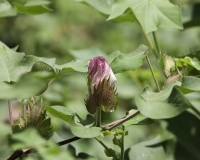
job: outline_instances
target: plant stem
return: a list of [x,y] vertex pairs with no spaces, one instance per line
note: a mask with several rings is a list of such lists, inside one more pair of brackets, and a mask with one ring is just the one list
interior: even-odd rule
[[154,54],[157,58],[159,57],[158,53],[157,53],[155,48],[151,40],[148,35],[147,35],[145,31],[139,22],[137,23],[139,24],[143,34],[146,40],[149,45],[149,46],[152,50]]
[[96,118],[97,125],[95,126],[100,127],[101,127],[101,108],[100,106],[97,110],[97,120]]
[[[126,135],[122,134],[122,140],[121,153],[120,160],[124,160],[124,136]],[[122,130],[125,131],[125,128],[123,124],[122,126]]]
[[9,118],[11,129],[12,133],[13,131],[12,127],[13,125],[13,121],[12,110],[12,106],[10,100],[8,100],[8,104],[9,114]]
[[154,30],[153,33],[152,31],[154,41],[156,46],[157,52],[158,54],[160,51],[159,45],[157,40],[156,33]]
[[148,55],[146,55],[146,59],[152,74],[154,80],[157,87],[157,90],[160,91],[160,88],[157,80],[154,73],[152,66],[148,57]]
[[132,118],[138,114],[139,113],[138,109],[137,111],[126,116],[120,119],[115,121],[101,127],[105,130],[111,130],[119,125]]
[[104,148],[108,153],[109,151],[110,156],[111,154],[112,156],[115,160],[120,160],[118,156],[119,155],[117,155],[113,152],[111,152],[109,148],[99,139],[96,137],[95,138]]

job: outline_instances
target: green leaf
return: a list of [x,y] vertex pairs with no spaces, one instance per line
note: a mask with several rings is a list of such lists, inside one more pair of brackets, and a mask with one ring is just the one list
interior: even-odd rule
[[20,98],[24,99],[29,98],[32,96],[40,95],[42,93],[46,90],[48,86],[48,82],[51,77],[52,79],[52,76],[50,75],[31,73],[29,73],[22,76],[17,83],[11,84],[10,84],[4,82],[0,82],[0,99],[13,99]]
[[12,3],[20,4],[21,5],[25,5],[23,4],[27,3],[28,0],[12,0]]
[[16,0],[12,2],[15,6],[16,7],[18,12],[21,13],[34,15],[39,14],[48,13],[46,12],[50,12],[53,11],[45,6],[44,5],[50,4],[50,1],[44,0],[34,0],[36,1],[30,0]]
[[108,56],[107,55],[106,60],[110,63],[112,63],[115,59],[116,58],[121,54],[121,52],[117,50],[118,51],[116,51],[112,53]]
[[70,123],[70,127],[73,134],[78,137],[85,138],[91,138],[96,137],[100,135],[101,135],[102,131],[103,130],[99,127],[92,127],[90,126],[94,124],[94,120],[90,117],[92,116],[87,117],[87,119],[85,120],[80,119],[80,117],[74,116],[75,117],[71,118],[70,122],[68,123]]
[[[127,121],[122,124],[126,127],[133,125],[148,125],[154,123],[152,122],[155,122],[142,114],[140,113],[138,114],[134,117]],[[133,109],[129,111],[129,114],[134,112],[137,111]]]
[[175,5],[171,3],[167,0],[139,0],[141,1],[135,0],[116,0],[113,6],[112,7],[111,13],[108,19],[109,20],[116,18],[122,15],[129,8],[131,9],[137,19],[140,23],[144,29],[146,33],[148,33],[156,30],[161,27],[170,28],[175,28],[182,29],[181,14],[180,6],[179,5]]
[[156,137],[155,139],[148,141],[142,142],[133,146],[130,148],[129,157],[134,160],[163,160],[165,158],[165,154],[163,146],[160,144],[159,144],[155,146],[151,146],[154,144],[158,143],[159,139],[159,137]]
[[[14,82],[18,81],[21,76],[26,73],[31,71],[32,68],[34,64],[35,64],[38,62],[42,62],[48,65],[53,68],[55,63],[55,58],[45,58],[33,56],[31,55],[27,56],[26,57],[24,53],[19,53],[9,48],[1,42],[0,43],[0,47],[4,47],[9,58],[5,57],[4,55],[0,54],[0,81],[6,81],[10,83],[10,82],[14,81]],[[44,70],[44,67],[40,67],[43,68]]]
[[6,0],[1,0],[0,3],[0,17],[14,16],[18,13],[17,12],[15,7],[11,7],[13,6]]
[[4,139],[7,135],[11,133],[11,131],[10,126],[4,123],[5,122],[0,122],[0,131],[1,129],[0,135],[0,139]]
[[111,0],[101,0],[95,1],[97,0],[93,1],[95,0],[76,0],[76,1],[85,3],[91,6],[100,12],[106,15],[109,15],[111,10],[111,5],[113,4]]
[[32,148],[36,148],[42,145],[45,145],[46,141],[46,140],[41,137],[37,132],[36,130],[32,128],[29,128],[21,132],[13,134],[10,138],[10,142],[11,148],[17,150],[17,149]]
[[48,112],[54,116],[67,122],[69,122],[71,118],[76,114],[67,108],[62,106],[55,105],[57,106],[45,106],[45,108]]
[[0,54],[6,56],[4,57],[9,58],[9,56],[7,52],[6,53],[6,48],[4,46],[0,46]]
[[118,54],[118,56],[112,61],[110,65],[114,73],[119,73],[128,71],[133,70],[134,70],[142,65],[144,61],[145,55],[146,57],[145,52],[146,52],[148,48],[144,45],[140,45],[134,52],[127,54]]
[[72,71],[83,72],[87,72],[88,68],[87,70],[87,66],[88,60],[74,60],[70,62],[65,64],[59,65],[54,66],[57,67],[55,68],[66,72]]
[[24,6],[16,4],[15,5],[16,7],[18,12],[21,13],[34,15],[41,14],[45,13],[50,12],[53,10],[45,6]]
[[180,59],[176,61],[176,65],[179,67],[181,67],[185,64],[183,63],[187,64],[192,67],[196,69],[196,70],[200,70],[200,62],[197,58],[193,57],[195,58],[187,57],[183,57],[185,58],[180,58]]
[[116,154],[114,149],[110,148],[106,149],[104,151],[107,157],[114,157],[112,156]]
[[188,93],[200,91],[200,79],[196,77],[190,76],[183,76],[182,79],[182,85],[178,87],[181,91],[182,93],[186,94]]
[[174,156],[175,155],[174,159],[178,159],[182,160],[187,159],[198,160],[200,157],[199,147],[200,141],[200,137],[199,135],[200,131],[200,127],[199,118],[188,112],[184,112],[184,113],[178,116],[171,119],[167,119],[166,121],[168,122],[167,129],[176,136],[177,140],[176,148],[175,152]]
[[136,104],[138,108],[139,111],[144,115],[150,118],[154,119],[158,119],[171,118],[176,116],[184,111],[188,108],[190,107],[190,103],[188,101],[180,91],[176,88],[173,86],[179,84],[176,82],[173,83],[169,84],[162,90],[163,91],[156,93],[149,90],[151,89],[147,88],[146,88],[141,96],[136,97]]

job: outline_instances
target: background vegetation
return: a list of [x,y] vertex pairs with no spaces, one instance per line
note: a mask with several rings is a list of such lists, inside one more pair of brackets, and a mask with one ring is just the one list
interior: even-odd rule
[[[133,52],[140,44],[148,45],[138,23],[126,22],[119,23],[115,21],[107,21],[108,16],[104,15],[89,5],[70,0],[57,0],[48,5],[52,12],[36,15],[19,14],[11,17],[1,17],[0,28],[0,40],[10,48],[14,48],[18,46],[17,52],[23,52],[27,55],[34,55],[39,57],[56,58],[56,64],[61,64],[69,62],[75,59],[88,59],[100,55],[106,56],[117,50],[125,54]],[[176,153],[177,157],[182,158],[181,160],[196,160],[200,158],[199,149],[200,142],[199,135],[200,129],[199,116],[190,109],[179,116],[168,120],[156,120],[152,125],[134,125],[125,129],[130,133],[125,138],[125,149],[126,149],[138,143],[155,138],[158,134],[165,133],[167,124],[171,124],[168,129],[175,138],[177,148]],[[195,18],[200,16],[200,5],[199,1],[183,0],[173,0],[172,3],[181,3],[182,13],[182,20],[185,28],[184,30],[159,28],[157,32],[157,37],[160,49],[164,52],[173,57],[182,57],[191,53],[199,59],[198,51],[200,44],[200,30],[199,26],[188,24],[187,22]],[[63,72],[63,75],[52,81],[48,88],[42,95],[45,104],[66,106],[84,118],[87,113],[84,103],[85,94],[87,91],[86,78],[86,74],[78,73]],[[143,66],[134,71],[123,72],[116,75],[117,79],[116,86],[119,97],[119,104],[115,113],[103,113],[102,118],[104,124],[111,122],[124,116],[129,110],[137,108],[135,102],[134,97],[142,94],[144,88],[148,85],[154,91],[156,91],[156,87],[150,71],[146,62]],[[66,151],[65,154],[72,159],[80,159],[74,157],[79,153],[83,152],[94,156],[98,159],[110,159],[103,154],[104,150],[94,139],[82,139],[61,147],[61,151]],[[10,147],[6,135],[10,132],[8,111],[7,100],[1,98],[0,103],[0,159],[7,159],[13,152],[13,148]],[[52,139],[56,142],[73,137],[69,128],[69,124],[52,116],[51,115],[54,132]],[[152,55],[150,59],[153,65],[154,71],[159,83],[164,85],[166,79],[159,66],[156,58]],[[196,92],[185,95],[197,110],[200,110],[200,96],[199,92]],[[15,110],[13,115],[15,120],[19,117],[19,109],[21,106],[21,99],[16,99],[11,102]],[[32,153],[26,160],[37,159],[41,159],[38,153]],[[119,152],[119,148],[113,144],[109,145]],[[107,136],[105,141],[112,141],[112,136]],[[199,71],[195,71],[195,75],[199,75]],[[94,159],[94,157],[90,157],[87,159]],[[148,35],[153,39],[152,34]],[[0,10],[2,2],[0,0]]]

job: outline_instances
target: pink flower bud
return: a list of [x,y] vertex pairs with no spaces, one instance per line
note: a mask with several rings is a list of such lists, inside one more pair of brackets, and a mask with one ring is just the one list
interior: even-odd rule
[[97,108],[101,107],[102,110],[106,112],[113,112],[116,108],[118,101],[118,97],[114,86],[116,79],[115,75],[114,75],[112,70],[109,65],[109,64],[105,59],[104,57],[100,56],[99,56],[92,59],[88,62],[88,72],[89,74],[87,78],[88,78],[88,90],[87,99],[85,100],[85,104],[88,111],[92,114],[96,112]]
[[108,63],[105,59],[105,58],[101,56],[97,56],[99,57],[96,57],[92,59],[88,62],[89,81],[90,85],[94,87],[94,85],[96,89],[98,85],[98,84],[106,78],[108,80],[109,78],[109,81],[110,85],[114,85],[114,83],[116,80],[116,78],[114,74],[113,73],[113,72]]

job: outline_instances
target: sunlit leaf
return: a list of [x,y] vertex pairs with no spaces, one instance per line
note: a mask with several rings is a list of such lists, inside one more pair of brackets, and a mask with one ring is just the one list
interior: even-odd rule
[[9,58],[9,56],[6,51],[6,48],[4,46],[0,46],[0,54],[5,56],[5,57]]
[[180,59],[176,61],[176,65],[179,67],[181,67],[185,64],[184,63],[196,69],[196,70],[200,70],[200,62],[197,58],[193,57],[195,58],[187,57],[183,57],[185,58],[180,58]]
[[181,14],[180,6],[179,5],[175,5],[171,3],[167,0],[139,0],[141,1],[135,0],[116,0],[113,6],[112,7],[111,13],[108,19],[109,20],[113,19],[122,15],[128,8],[132,8],[131,9],[137,19],[140,23],[144,29],[146,33],[148,33],[152,31],[154,31],[161,27],[170,28],[175,28],[182,29]]
[[[46,66],[48,65],[53,68],[54,67],[55,59],[56,58],[47,59],[49,58],[38,57],[31,55],[26,56],[24,53],[19,53],[7,47],[7,46],[0,42],[0,47],[4,47],[8,56],[8,58],[5,56],[1,54],[0,55],[0,81],[5,81],[10,82],[14,81],[15,82],[24,74],[31,71],[32,68],[34,64],[35,64],[38,62],[42,62],[47,64]],[[44,70],[44,67],[40,67],[43,68]]]
[[87,66],[88,60],[75,60],[73,61],[72,61],[68,63],[60,65],[56,65],[55,67],[60,70],[68,72],[71,71],[86,72],[87,72]]
[[63,120],[67,122],[69,122],[71,118],[76,114],[67,108],[62,106],[55,105],[57,106],[45,106],[45,108],[48,112],[54,116]]
[[0,3],[0,17],[14,16],[18,13],[17,12],[16,8],[11,5],[7,0],[1,0]]
[[111,10],[111,6],[113,3],[113,1],[111,0],[101,0],[95,1],[97,0],[93,1],[95,0],[76,0],[76,1],[85,3],[91,6],[96,9],[102,13],[106,15],[109,15]]
[[[142,65],[144,61],[145,55],[146,57],[145,52],[146,52],[148,48],[144,45],[140,45],[133,53],[125,54],[122,53],[120,54],[117,53],[116,58],[112,61],[110,65],[114,73],[119,73],[128,71],[133,70],[134,70]],[[113,56],[112,53],[111,55]]]
[[70,128],[73,134],[78,137],[85,138],[91,138],[96,137],[100,135],[101,135],[102,131],[103,130],[99,127],[94,127],[90,126],[94,123],[94,120],[92,120],[91,116],[87,117],[87,119],[85,120],[83,120],[76,116],[75,116],[72,118],[71,119],[69,123],[70,123]]
[[186,109],[190,107],[190,103],[188,101],[184,96],[178,89],[173,86],[178,84],[175,82],[173,83],[169,84],[160,92],[156,92],[158,93],[152,92],[149,88],[145,88],[144,93],[140,96],[136,97],[136,103],[139,111],[144,115],[150,118],[155,119],[161,119],[174,117],[186,110]]

